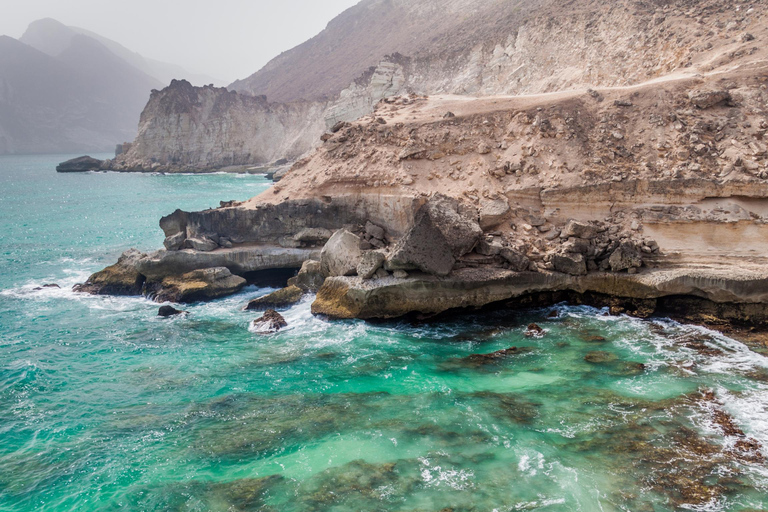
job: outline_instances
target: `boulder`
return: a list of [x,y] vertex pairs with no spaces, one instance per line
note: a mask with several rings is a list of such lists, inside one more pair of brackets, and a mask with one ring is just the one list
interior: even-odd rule
[[689,92],[689,98],[691,103],[699,109],[705,109],[713,107],[721,103],[731,101],[731,94],[726,90],[697,90]]
[[288,286],[295,286],[306,292],[316,292],[322,285],[325,279],[320,262],[313,260],[308,260],[303,263],[298,275],[288,280]]
[[252,300],[246,305],[245,310],[258,310],[277,309],[290,306],[300,301],[305,291],[296,286],[291,285],[264,296]]
[[612,353],[605,351],[590,351],[585,355],[584,360],[590,363],[597,364],[601,364],[613,362],[617,360],[618,356]]
[[405,270],[418,269],[431,274],[443,276],[451,272],[457,258],[472,251],[482,236],[482,230],[475,220],[460,212],[459,201],[437,193],[420,208],[411,227],[395,246],[386,264],[386,270]]
[[339,276],[354,275],[357,271],[357,267],[362,256],[360,248],[360,238],[347,230],[342,229],[337,231],[333,235],[324,246],[321,253],[321,267],[322,271],[325,276]]
[[181,249],[183,245],[186,240],[186,233],[182,231],[170,236],[166,237],[163,243],[166,250],[172,251],[176,251]]
[[195,237],[193,238],[187,238],[184,244],[187,247],[194,250],[202,252],[209,252],[215,250],[220,246],[215,242],[209,238],[205,237]]
[[126,296],[141,295],[146,278],[137,269],[137,262],[146,255],[135,249],[130,249],[120,256],[117,263],[108,267],[90,276],[85,283],[75,285],[74,291],[88,293],[96,295],[115,295]]
[[586,239],[591,239],[596,237],[597,233],[597,229],[595,226],[585,223],[579,222],[574,220],[570,220],[562,231],[560,236],[563,238],[570,238],[572,237]]
[[640,250],[635,245],[630,242],[622,242],[616,250],[611,255],[609,259],[609,264],[612,271],[616,272],[624,270],[629,270],[639,268],[642,266],[643,262]]
[[234,294],[241,290],[246,284],[246,279],[233,275],[226,267],[218,267],[191,271],[179,276],[167,276],[159,282],[147,283],[146,288],[147,293],[153,296],[156,301],[165,302],[188,303],[214,299]]
[[364,279],[369,279],[374,276],[377,270],[382,267],[386,259],[385,255],[378,251],[365,251],[362,255],[357,267],[357,275]]
[[165,318],[182,314],[187,312],[176,309],[176,308],[168,305],[160,306],[157,317],[158,316]]
[[500,256],[508,262],[511,270],[518,272],[527,271],[530,265],[530,259],[525,255],[512,249],[505,248],[500,252]]
[[500,242],[495,240],[489,241],[481,239],[476,246],[475,251],[479,254],[489,256],[493,256],[498,255],[504,250],[504,246]]
[[551,260],[553,267],[556,271],[571,275],[578,276],[587,275],[587,268],[585,259],[582,254],[568,254],[556,254],[552,255]]
[[500,199],[486,200],[481,200],[479,210],[479,224],[482,230],[490,229],[499,225],[510,211],[510,207],[506,198],[498,198]]
[[58,172],[83,172],[99,170],[103,167],[103,161],[87,156],[82,156],[68,160],[57,165],[56,170]]
[[288,325],[284,318],[279,313],[272,309],[270,309],[265,312],[263,316],[257,319],[252,321],[250,328],[252,332],[263,335],[275,333]]

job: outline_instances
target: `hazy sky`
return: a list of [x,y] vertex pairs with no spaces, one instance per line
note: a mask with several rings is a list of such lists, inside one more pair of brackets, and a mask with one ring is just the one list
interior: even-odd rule
[[65,24],[88,29],[113,40],[147,57],[182,65],[191,71],[205,73],[228,83],[252,74],[278,54],[299,44],[320,32],[331,19],[360,0],[128,0],[0,0],[0,34],[19,38],[31,21],[47,17],[53,18]]

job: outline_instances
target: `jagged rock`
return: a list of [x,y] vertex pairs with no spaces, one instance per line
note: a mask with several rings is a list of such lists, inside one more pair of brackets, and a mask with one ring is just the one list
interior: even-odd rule
[[290,285],[286,287],[261,297],[252,300],[246,305],[245,310],[260,310],[284,308],[292,305],[300,301],[305,291],[294,285]]
[[489,241],[482,239],[477,243],[475,250],[478,254],[489,256],[499,255],[504,250],[504,246],[500,242],[495,240]]
[[591,251],[592,247],[589,240],[582,238],[578,238],[572,237],[567,240],[562,246],[562,251],[567,253],[580,254],[586,255]]
[[166,237],[163,243],[165,248],[169,251],[176,251],[182,248],[183,245],[186,240],[186,232],[181,231],[173,235]]
[[407,270],[418,269],[434,275],[448,275],[455,264],[455,259],[471,251],[482,235],[482,230],[476,222],[458,213],[458,201],[436,194],[417,213],[413,226],[396,244],[386,263],[386,270]]
[[360,242],[360,238],[347,230],[341,229],[336,232],[328,241],[322,250],[321,255],[321,267],[325,276],[342,276],[355,274],[362,255],[359,246]]
[[376,271],[375,276],[377,279],[381,279],[389,277],[389,273],[383,266]]
[[365,232],[372,237],[380,240],[384,240],[385,232],[384,228],[374,224],[367,220],[365,227]]
[[689,98],[692,104],[700,109],[705,109],[713,107],[721,103],[731,101],[731,94],[726,90],[712,90],[706,91],[699,90],[689,92]]
[[627,270],[639,268],[642,266],[643,262],[641,254],[635,245],[629,242],[622,242],[616,250],[610,256],[609,261],[610,267],[612,271],[617,272],[623,270]]
[[50,284],[44,284],[43,286],[34,288],[33,291],[40,291],[44,289],[49,289],[54,288],[58,289],[62,288],[57,284],[54,283]]
[[321,263],[319,261],[311,260],[307,260],[302,265],[300,270],[296,276],[288,280],[288,286],[295,286],[306,292],[316,292],[322,285],[325,277],[322,271]]
[[419,159],[424,157],[426,150],[418,145],[410,144],[404,148],[399,155],[399,160],[414,159]]
[[490,229],[498,225],[503,221],[505,216],[509,213],[510,209],[508,201],[504,198],[489,200],[481,200],[479,210],[479,224],[482,230]]
[[577,238],[590,239],[594,238],[597,234],[597,228],[589,224],[580,222],[574,220],[570,220],[562,231],[560,236],[563,238],[569,238],[573,237]]
[[99,170],[103,168],[103,161],[87,156],[83,156],[68,160],[57,165],[56,170],[58,172],[83,172]]
[[305,242],[314,243],[325,242],[330,239],[333,234],[332,231],[324,228],[304,228],[292,237],[296,242]]
[[146,278],[137,269],[137,262],[146,255],[135,249],[130,249],[120,256],[117,263],[102,270],[90,276],[84,284],[75,285],[74,291],[88,293],[96,295],[117,295],[124,296],[141,295]]
[[191,249],[202,252],[211,252],[219,247],[218,243],[206,237],[200,237],[198,238],[187,238],[185,242],[184,241],[184,246]]
[[146,290],[157,302],[165,302],[188,303],[214,299],[234,294],[241,290],[246,284],[246,279],[233,275],[227,268],[218,267],[192,271],[179,276],[169,276],[158,282],[147,283]]
[[546,331],[538,325],[534,323],[528,324],[528,326],[524,334],[527,337],[534,337],[539,338],[545,335]]
[[163,317],[165,318],[182,314],[187,312],[176,309],[176,308],[168,305],[164,305],[159,308],[157,316]]
[[374,276],[376,272],[380,269],[386,260],[385,254],[377,251],[367,251],[363,253],[357,266],[357,275],[364,279],[369,279]]
[[527,271],[530,265],[530,259],[525,255],[512,249],[504,248],[500,253],[501,257],[509,263],[511,270],[518,272]]
[[587,268],[585,259],[582,254],[552,254],[551,261],[553,267],[556,271],[571,275],[578,276],[587,275]]
[[283,317],[279,313],[272,309],[270,309],[265,312],[263,316],[257,319],[252,321],[250,329],[253,332],[259,334],[272,334],[287,326],[288,324]]

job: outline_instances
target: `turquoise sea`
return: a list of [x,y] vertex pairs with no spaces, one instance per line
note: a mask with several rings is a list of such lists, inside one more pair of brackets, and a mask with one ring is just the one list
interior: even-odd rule
[[[0,510],[5,511],[581,511],[768,510],[768,467],[755,450],[768,456],[768,359],[739,342],[708,330],[664,320],[641,321],[586,307],[559,306],[542,310],[480,312],[433,324],[330,322],[310,316],[310,297],[284,313],[290,327],[274,336],[259,337],[246,329],[256,314],[240,310],[245,301],[270,290],[251,287],[235,297],[186,307],[190,315],[167,320],[156,318],[158,305],[140,298],[91,297],[73,293],[70,288],[132,246],[147,251],[161,246],[158,218],[177,209],[205,209],[225,200],[250,198],[269,186],[263,177],[233,175],[173,176],[104,173],[56,174],[53,167],[68,156],[0,157]],[[489,360],[468,357],[518,346],[514,354]],[[525,337],[526,326],[534,321],[547,331],[541,338]],[[54,282],[62,287],[36,289]]]

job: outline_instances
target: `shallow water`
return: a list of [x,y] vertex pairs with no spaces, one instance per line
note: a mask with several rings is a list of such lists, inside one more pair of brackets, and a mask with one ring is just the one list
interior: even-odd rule
[[[59,175],[52,169],[64,156],[40,157],[0,157],[0,510],[364,511],[510,511],[514,510],[587,511],[742,510],[768,508],[768,470],[762,461],[738,447],[739,436],[725,436],[715,413],[721,410],[750,438],[768,447],[768,360],[736,341],[701,328],[611,316],[592,308],[562,306],[538,311],[483,313],[440,324],[329,322],[310,316],[311,297],[284,313],[290,327],[275,336],[259,337],[246,330],[255,313],[239,310],[248,299],[268,291],[252,287],[231,298],[185,307],[190,315],[167,320],[157,319],[157,305],[140,298],[89,297],[71,293],[71,286],[116,259],[126,248],[154,249],[163,242],[157,219],[177,208],[204,209],[224,200],[249,198],[269,186],[261,176],[163,176],[102,173]],[[485,364],[467,357],[516,346],[517,354]],[[528,338],[523,332],[531,321],[547,330],[542,338]],[[47,283],[58,283],[62,289],[33,290]],[[715,356],[702,354],[701,346],[720,351]],[[720,405],[700,394],[711,389]]]

